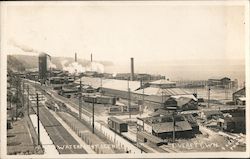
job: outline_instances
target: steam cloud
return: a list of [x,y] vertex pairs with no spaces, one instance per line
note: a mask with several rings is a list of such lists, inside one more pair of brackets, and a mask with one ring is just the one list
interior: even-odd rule
[[68,71],[69,73],[74,74],[74,73],[76,74],[83,73],[87,71],[91,71],[100,73],[104,73],[104,66],[101,64],[97,62],[91,62],[91,64],[85,67],[78,63],[79,62],[74,62],[67,65],[68,66],[64,65],[68,62],[67,60],[63,60],[61,63],[62,66],[64,71]]
[[54,69],[56,69],[56,65],[54,64],[49,60],[49,65],[48,63],[49,67],[49,68]]

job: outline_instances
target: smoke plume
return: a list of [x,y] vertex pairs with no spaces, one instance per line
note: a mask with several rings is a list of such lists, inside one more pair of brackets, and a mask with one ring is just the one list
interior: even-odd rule
[[41,53],[41,51],[39,51],[28,46],[22,45],[23,44],[19,44],[14,40],[13,39],[9,41],[10,43],[11,44],[16,47],[20,49],[25,52],[36,53]]
[[91,62],[90,66],[88,66],[86,70],[89,71],[97,72],[100,73],[104,73],[104,65],[100,63],[96,62]]
[[78,63],[79,62],[74,62],[67,65],[65,64],[69,61],[66,60],[63,60],[61,63],[63,70],[68,72],[72,74],[76,74],[83,73],[87,71],[97,72],[100,73],[104,73],[104,66],[101,64],[97,62],[91,62],[90,65],[88,65],[85,67]]

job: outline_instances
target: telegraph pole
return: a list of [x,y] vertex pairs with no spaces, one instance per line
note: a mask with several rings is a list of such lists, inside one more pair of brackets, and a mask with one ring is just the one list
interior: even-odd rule
[[131,97],[129,83],[129,79],[128,82],[128,103],[129,109],[128,107],[129,115],[130,120],[131,118],[131,109],[130,111],[131,107]]
[[37,92],[36,94],[37,108],[37,118],[38,132],[38,145],[42,145],[40,143],[40,127],[39,120],[40,122],[39,109],[39,96]]
[[100,90],[101,88],[100,92],[102,97],[102,76],[101,78],[101,85]]
[[82,108],[82,93],[80,93],[79,98],[79,117],[81,120]]
[[80,88],[79,92],[80,90],[79,99],[79,117],[81,120],[82,108],[82,82],[80,77]]
[[142,99],[143,97],[142,108],[140,115],[140,117],[143,112],[144,106],[144,86],[143,88],[143,95]]
[[94,107],[95,97],[93,97],[92,100],[92,132],[94,135]]
[[209,84],[208,89],[208,109],[210,106],[210,91],[211,89]]
[[27,112],[29,116],[29,85],[27,85]]
[[19,97],[19,78],[17,78],[17,82],[16,80],[17,86],[16,84],[17,94],[16,107],[16,120],[17,122],[18,111]]
[[25,101],[24,100],[24,80],[22,80],[22,107],[24,108]]
[[175,112],[173,112],[173,143],[175,143],[175,124],[176,126],[175,119]]

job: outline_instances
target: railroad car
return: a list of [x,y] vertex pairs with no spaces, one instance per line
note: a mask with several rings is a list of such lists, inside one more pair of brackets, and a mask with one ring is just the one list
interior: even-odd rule
[[[94,103],[103,104],[107,104],[114,105],[116,102],[116,98],[107,96],[99,96],[95,97],[96,99],[95,101],[94,99]],[[84,103],[85,102],[91,103],[93,102],[93,97],[91,96],[83,96]]]
[[121,134],[123,132],[128,132],[128,124],[122,120],[115,117],[109,117],[108,120],[108,124],[109,128],[119,134]]

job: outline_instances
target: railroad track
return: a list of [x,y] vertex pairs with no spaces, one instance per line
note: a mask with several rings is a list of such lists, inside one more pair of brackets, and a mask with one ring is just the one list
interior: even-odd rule
[[[60,154],[85,154],[87,153],[83,148],[79,149],[72,149],[72,145],[79,145],[79,144],[72,136],[61,124],[45,107],[44,105],[40,105],[39,108],[39,110],[40,120],[48,134],[52,141],[55,146]],[[36,106],[32,106],[32,110],[33,109],[35,113],[37,113],[37,109]]]
[[161,145],[163,146],[158,147],[164,150],[165,152],[172,153],[177,153],[178,151],[169,146],[165,145]]

